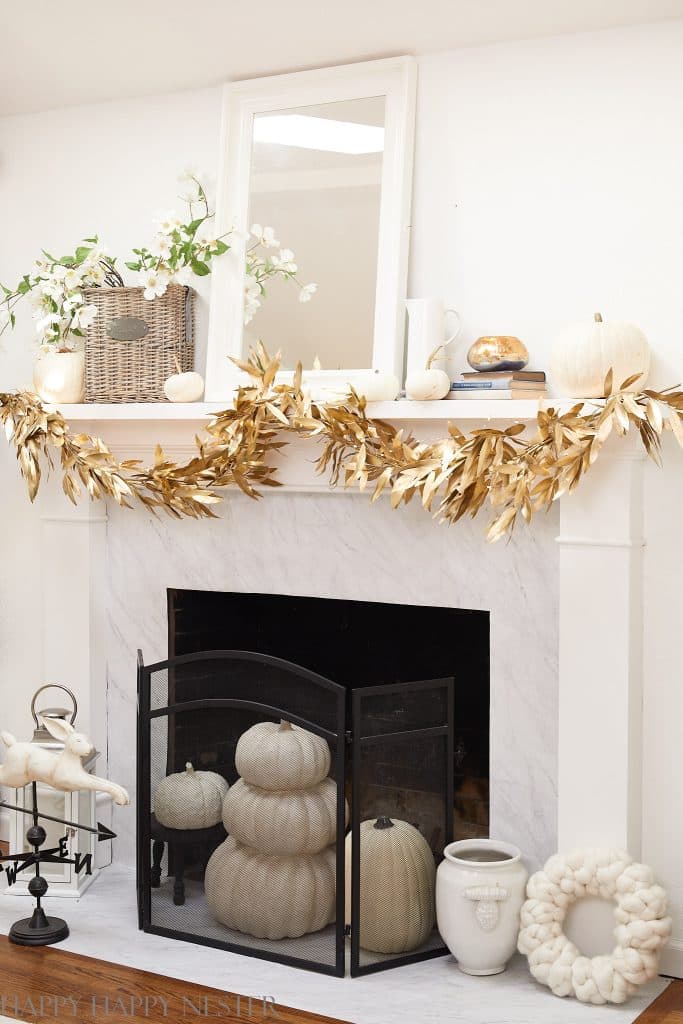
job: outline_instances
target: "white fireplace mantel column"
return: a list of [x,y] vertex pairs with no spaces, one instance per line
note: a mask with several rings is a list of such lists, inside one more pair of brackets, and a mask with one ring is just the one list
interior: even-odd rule
[[639,858],[641,845],[642,742],[643,463],[646,458],[634,439],[613,438],[574,495],[561,498],[560,558],[558,848],[564,852],[581,845],[618,846]]
[[[62,491],[60,472],[56,470],[42,483],[38,500],[41,522],[43,682],[64,684],[75,693],[78,703],[77,725],[88,734],[102,753],[107,749],[106,720],[106,505],[102,502],[93,503],[84,498],[74,507]],[[46,691],[42,703],[68,705],[68,698],[60,699],[57,691]]]

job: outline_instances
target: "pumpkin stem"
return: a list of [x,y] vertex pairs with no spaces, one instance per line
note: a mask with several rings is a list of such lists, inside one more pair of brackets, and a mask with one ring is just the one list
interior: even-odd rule
[[393,822],[388,816],[381,815],[383,816],[378,817],[374,824],[374,828],[379,829],[387,829],[395,826]]
[[292,730],[292,724],[284,719],[280,721],[279,731],[285,731]]
[[193,775],[195,774],[195,770],[193,767],[192,763],[188,761],[185,766],[186,772]]
[[602,315],[598,312],[594,314],[594,321],[597,323],[602,323],[603,321]]
[[439,344],[430,354],[427,360],[426,365],[426,369],[430,370],[434,361],[439,355],[441,352],[445,352],[446,344]]

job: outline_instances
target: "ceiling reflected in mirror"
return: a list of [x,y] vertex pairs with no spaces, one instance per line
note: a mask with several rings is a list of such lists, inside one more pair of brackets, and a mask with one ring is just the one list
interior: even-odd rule
[[[298,359],[309,369],[317,359],[322,368],[333,370],[372,366],[385,114],[385,96],[378,96],[299,107],[256,114],[253,121],[252,152],[249,198],[249,222],[274,228],[275,236],[294,256],[298,285],[314,282],[318,287],[310,302],[300,302],[300,287],[279,278],[268,280],[266,297],[244,332],[243,352],[259,338],[272,350],[281,349],[284,369],[293,369]],[[266,258],[280,258],[277,248]]]

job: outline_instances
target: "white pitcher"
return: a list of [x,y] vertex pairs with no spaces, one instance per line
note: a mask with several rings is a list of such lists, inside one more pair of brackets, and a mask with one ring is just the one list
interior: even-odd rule
[[[450,344],[458,337],[461,329],[461,319],[458,312],[451,308],[445,309],[441,299],[433,297],[406,300],[408,316],[407,375],[424,370],[430,355],[436,348]],[[455,330],[445,338],[447,316],[456,317]],[[436,367],[442,366],[444,360],[436,360],[432,363]]]

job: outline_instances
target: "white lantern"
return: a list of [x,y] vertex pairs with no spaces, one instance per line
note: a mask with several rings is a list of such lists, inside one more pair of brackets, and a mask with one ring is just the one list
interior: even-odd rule
[[[41,849],[59,848],[65,863],[41,863],[41,873],[49,884],[49,897],[56,896],[78,898],[86,891],[99,872],[95,865],[95,851],[97,842],[96,791],[63,792],[41,783],[37,783],[37,801],[40,812],[40,823],[48,835]],[[76,697],[68,688],[57,684],[47,684],[34,693],[31,706],[35,727],[31,742],[50,750],[59,751],[64,746],[48,732],[38,719],[60,719],[74,724],[77,711]],[[18,810],[10,812],[10,853],[31,853],[33,848],[26,841],[26,831],[31,822],[30,815]],[[59,707],[49,707],[36,712],[35,703],[39,694],[47,688],[58,688],[67,693],[73,704],[72,710]],[[33,809],[32,783],[14,791],[14,803],[18,808]],[[27,894],[29,877],[24,873],[18,873],[15,881],[4,889],[4,895]],[[93,775],[99,753],[95,751],[88,759],[83,761],[83,769]],[[77,829],[62,822],[73,822],[83,827]],[[50,818],[62,819],[53,822]],[[77,861],[73,865],[66,861]]]

